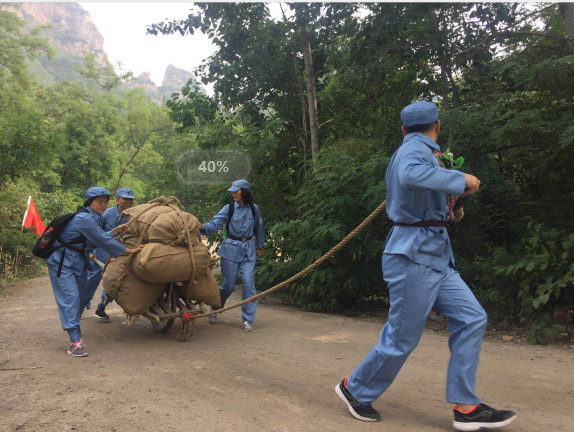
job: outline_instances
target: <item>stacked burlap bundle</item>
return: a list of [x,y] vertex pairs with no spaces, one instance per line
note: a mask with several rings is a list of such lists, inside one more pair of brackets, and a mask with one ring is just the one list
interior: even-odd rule
[[114,298],[127,314],[140,314],[148,310],[160,296],[168,282],[184,282],[184,296],[188,295],[191,300],[203,302],[212,306],[220,306],[219,288],[211,272],[213,260],[208,249],[201,241],[199,231],[201,223],[194,216],[168,204],[168,199],[161,197],[146,204],[136,206],[123,212],[130,227],[123,235],[121,240],[124,245],[131,248],[136,247],[140,238],[146,246],[132,259],[125,257],[110,260],[103,277],[103,284],[107,294]]
[[130,261],[128,256],[121,256],[117,258],[111,258],[102,277],[102,282],[107,294],[114,298],[126,313],[130,315],[141,314],[147,311],[156,301],[159,298],[166,287],[166,283],[151,283],[140,279],[131,269]]

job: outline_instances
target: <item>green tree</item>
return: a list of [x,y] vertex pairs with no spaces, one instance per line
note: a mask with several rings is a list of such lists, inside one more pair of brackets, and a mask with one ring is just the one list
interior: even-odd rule
[[32,83],[26,70],[27,62],[42,53],[50,53],[51,51],[45,40],[39,37],[40,28],[35,28],[25,35],[22,30],[24,23],[15,13],[4,10],[0,5],[0,151],[3,155],[0,165],[0,184],[8,179],[14,180],[53,158],[53,129],[51,123],[45,120],[44,113],[34,104],[34,95],[38,90]]
[[[161,132],[173,130],[173,125],[169,118],[165,109],[156,105],[145,95],[141,89],[134,89],[122,93],[122,99],[119,107],[121,111],[121,124],[120,141],[115,145],[120,154],[119,158],[120,164],[119,172],[113,190],[119,189],[125,174],[132,170],[132,177],[138,177],[137,172],[140,166],[149,162],[160,161],[162,157],[153,150],[153,144]],[[141,178],[142,183],[145,183],[145,178]]]
[[[290,5],[296,13],[288,18],[284,10],[283,20],[273,20],[266,5],[262,3],[222,4],[197,3],[197,10],[184,20],[174,20],[151,25],[148,29],[149,34],[192,34],[198,30],[207,34],[219,50],[198,69],[204,83],[213,83],[217,100],[230,110],[242,107],[255,124],[261,125],[270,115],[282,119],[295,145],[299,146],[299,151],[305,167],[309,134],[311,139],[311,153],[317,154],[319,146],[316,86],[323,73],[323,46],[336,39],[346,21],[352,14],[354,6],[342,4]],[[303,91],[302,81],[306,83],[307,93]]]
[[7,88],[14,87],[25,89],[30,85],[30,78],[27,72],[27,62],[43,53],[51,56],[53,50],[48,46],[46,39],[39,37],[43,27],[36,27],[31,29],[27,35],[23,33],[24,21],[19,18],[15,13],[5,10],[3,5],[0,4],[0,85]]

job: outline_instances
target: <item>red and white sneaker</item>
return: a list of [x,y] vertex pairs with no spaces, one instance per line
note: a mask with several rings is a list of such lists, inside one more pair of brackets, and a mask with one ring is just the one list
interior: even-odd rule
[[82,339],[70,344],[67,353],[73,356],[78,357],[83,357],[88,355],[87,351],[85,350],[85,346]]

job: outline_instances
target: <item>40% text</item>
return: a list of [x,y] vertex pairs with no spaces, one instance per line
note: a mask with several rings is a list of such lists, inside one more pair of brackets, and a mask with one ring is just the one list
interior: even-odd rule
[[205,161],[205,160],[201,162],[197,170],[204,172],[204,173],[208,172],[213,173],[217,171],[218,173],[222,172],[226,173],[230,170],[227,165],[227,161],[220,161],[222,160],[214,161]]

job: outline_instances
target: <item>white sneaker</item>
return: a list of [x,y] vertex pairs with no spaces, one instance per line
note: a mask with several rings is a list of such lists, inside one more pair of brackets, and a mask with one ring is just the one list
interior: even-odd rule
[[253,330],[252,323],[248,322],[250,321],[246,321],[243,323],[243,327],[244,331],[249,332],[251,332]]
[[215,314],[213,314],[209,316],[208,319],[209,324],[215,324],[217,321],[217,315]]

